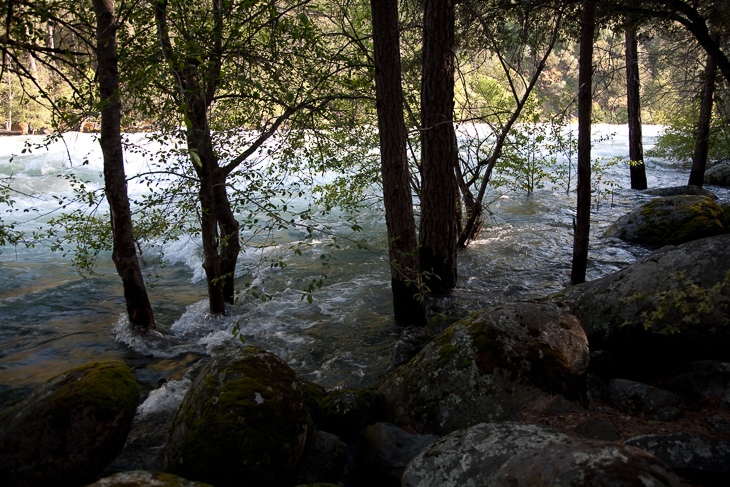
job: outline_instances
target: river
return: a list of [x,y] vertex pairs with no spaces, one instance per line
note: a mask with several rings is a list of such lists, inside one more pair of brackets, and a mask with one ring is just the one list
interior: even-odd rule
[[[333,249],[328,238],[313,241],[299,256],[289,247],[303,238],[305,232],[294,229],[277,233],[274,255],[288,265],[284,268],[265,266],[238,278],[237,284],[253,281],[273,297],[266,302],[247,297],[224,318],[212,319],[207,315],[206,287],[202,279],[200,242],[186,237],[165,247],[165,267],[153,270],[161,275],[149,290],[160,331],[185,343],[176,352],[155,350],[131,339],[125,328],[123,293],[108,253],[101,256],[98,275],[84,278],[73,269],[70,259],[44,246],[0,248],[0,406],[11,404],[28,394],[34,386],[69,368],[94,360],[121,360],[132,366],[145,391],[168,379],[178,379],[202,351],[232,338],[231,331],[236,322],[248,343],[268,349],[285,359],[300,375],[329,387],[355,387],[371,384],[386,374],[401,357],[402,331],[392,320],[384,216],[380,208],[362,211],[358,218],[370,250],[359,249],[356,244],[340,239],[340,249]],[[575,197],[553,187],[526,193],[495,193],[490,216],[479,239],[458,254],[459,286],[449,295],[430,302],[431,312],[453,317],[504,300],[528,299],[558,291],[569,282]],[[39,208],[50,211],[58,206],[50,196],[68,194],[68,181],[56,176],[72,171],[101,186],[101,154],[92,134],[68,134],[65,144],[21,154],[25,141],[39,142],[40,137],[7,137],[0,139],[0,176],[14,176],[16,208]],[[589,280],[617,271],[649,252],[643,247],[601,236],[611,222],[650,197],[630,189],[628,165],[611,166],[605,176],[622,186],[593,209],[588,271]],[[689,168],[658,159],[647,159],[649,187],[686,185]],[[611,138],[594,144],[593,157],[627,156],[628,148],[627,127],[602,125],[593,127],[597,134],[616,134]],[[301,292],[321,270],[322,256],[331,255],[327,277],[309,304]],[[47,221],[48,215],[12,214],[22,229],[31,230]],[[262,256],[254,248],[241,255],[241,269],[252,267]],[[661,127],[644,126],[644,149],[651,148]],[[132,154],[128,155],[128,175],[140,170],[144,161]],[[723,199],[729,197],[723,188],[707,187]],[[131,185],[131,192],[143,190]]]

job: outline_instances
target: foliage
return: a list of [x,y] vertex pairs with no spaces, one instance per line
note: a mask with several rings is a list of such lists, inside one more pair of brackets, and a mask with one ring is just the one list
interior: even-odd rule
[[[658,137],[656,144],[652,149],[647,151],[646,156],[664,158],[684,163],[691,162],[693,157],[697,136],[697,122],[699,114],[699,109],[696,103],[673,115],[668,121],[663,134]],[[708,150],[708,161],[717,162],[728,159],[730,152],[730,125],[727,120],[723,120],[716,109],[712,120]]]
[[[676,288],[662,291],[658,293],[653,309],[641,312],[642,324],[645,330],[651,329],[659,334],[674,334],[686,331],[686,327],[709,321],[711,325],[711,330],[716,330],[720,326],[726,326],[730,321],[730,299],[727,295],[727,290],[730,283],[730,270],[726,273],[725,278],[709,288],[705,288],[687,279],[685,270],[669,276],[676,282]],[[641,302],[648,300],[648,294],[638,293],[624,299],[624,303]],[[623,326],[631,324],[628,320]]]

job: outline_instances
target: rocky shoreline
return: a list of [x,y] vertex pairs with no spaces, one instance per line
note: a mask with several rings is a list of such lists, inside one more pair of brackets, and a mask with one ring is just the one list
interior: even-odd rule
[[[383,486],[662,485],[728,485],[730,481],[730,287],[730,242],[724,210],[706,195],[665,195],[637,212],[645,221],[625,217],[634,235],[650,235],[656,251],[614,275],[577,286],[535,302],[512,302],[475,312],[444,330],[407,362],[371,388],[327,391],[313,382],[299,379],[287,364],[274,355],[254,347],[220,347],[194,365],[183,380],[164,386],[171,399],[167,406],[148,411],[142,404],[131,421],[138,393],[132,372],[122,363],[97,363],[68,371],[42,385],[25,401],[0,413],[0,475],[12,485],[136,485],[304,485]],[[704,236],[700,223],[716,235],[680,243],[684,236]],[[660,230],[633,230],[658,218]],[[656,235],[664,234],[680,245],[663,246]],[[678,208],[672,215],[663,215],[665,207]],[[690,232],[675,226],[690,225]]]

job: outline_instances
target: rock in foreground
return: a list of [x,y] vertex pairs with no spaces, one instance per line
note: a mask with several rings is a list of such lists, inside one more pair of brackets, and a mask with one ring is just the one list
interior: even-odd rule
[[121,451],[130,429],[137,405],[139,390],[134,374],[127,366],[120,362],[95,362],[66,371],[38,387],[23,401],[0,414],[0,478],[4,485],[21,486],[53,485],[58,486],[77,486],[93,481]]
[[189,389],[173,420],[168,440],[166,462],[168,471],[189,479],[202,481],[220,487],[242,484],[278,486],[291,480],[305,444],[309,419],[301,384],[290,367],[275,355],[254,347],[241,348],[233,347],[214,356]]
[[632,379],[661,374],[694,360],[710,360],[730,361],[730,313],[727,296],[730,292],[726,277],[730,267],[730,235],[722,235],[658,250],[613,275],[569,288],[555,298],[579,319],[589,341],[592,351],[605,350],[613,354],[617,370],[613,375]]
[[511,303],[506,305],[475,313],[451,326],[408,363],[398,368],[377,387],[376,394],[383,402],[392,423],[420,431],[443,435],[458,429],[483,422],[511,420],[521,411],[558,394],[577,401],[586,391],[585,370],[588,364],[588,349],[586,337],[575,317],[553,306],[530,303]]

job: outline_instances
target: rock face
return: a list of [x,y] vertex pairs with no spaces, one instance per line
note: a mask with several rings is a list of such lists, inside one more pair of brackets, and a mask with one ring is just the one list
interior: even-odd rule
[[663,421],[673,421],[684,415],[683,403],[680,397],[670,392],[648,385],[624,379],[612,379],[609,384],[610,397],[613,404],[619,409],[627,413],[640,416],[645,419]]
[[655,457],[637,448],[611,442],[591,441],[587,440],[583,442],[558,444],[538,449],[523,451],[517,454],[503,465],[490,486],[495,487],[522,487],[542,485],[549,479],[549,485],[582,487],[588,485],[594,487],[631,487],[639,485],[650,487],[680,487],[681,483],[672,470]]
[[407,465],[416,455],[440,438],[432,435],[411,434],[391,424],[379,422],[367,427],[363,434],[365,441],[362,457],[362,461],[369,470],[383,476],[389,476],[396,480],[400,480]]
[[181,476],[219,486],[238,485],[244,481],[253,485],[281,485],[291,480],[305,444],[309,420],[301,384],[290,367],[275,355],[254,347],[241,348],[233,347],[214,356],[189,389],[172,422],[168,440],[166,460],[167,470]]
[[702,400],[715,400],[722,397],[730,388],[730,363],[707,360],[702,360],[685,365],[674,371],[664,382],[664,387],[678,395],[688,404],[692,404]]
[[657,198],[645,204],[626,215],[619,218],[606,232],[606,236],[615,236],[625,240],[653,247],[661,247],[667,245],[675,245],[702,238],[720,235],[727,233],[725,217],[722,208],[710,198],[706,196],[681,195]]
[[571,399],[578,399],[585,393],[587,384],[584,372],[588,364],[588,350],[586,337],[574,316],[561,311],[555,306],[530,303],[512,303],[506,305],[477,312],[451,326],[408,363],[398,368],[376,388],[376,394],[384,403],[392,422],[402,427],[410,426],[416,430],[443,435],[455,430],[482,422],[513,420],[517,413],[556,394],[561,394]]
[[655,456],[673,468],[684,473],[730,473],[730,441],[716,439],[708,436],[686,433],[663,434],[637,436],[626,440],[624,444],[635,446]]
[[82,485],[94,480],[121,451],[133,420],[139,394],[139,389],[134,375],[128,367],[120,362],[94,362],[68,371],[37,387],[28,398],[0,414],[0,477],[5,485],[22,486],[48,485],[61,486]]
[[705,183],[721,186],[730,186],[730,163],[724,162],[715,165],[705,171]]
[[503,464],[522,451],[550,447],[563,443],[574,444],[576,440],[562,433],[535,425],[510,422],[481,424],[449,434],[425,449],[409,463],[402,477],[402,487],[445,487],[488,486]]
[[[730,268],[730,235],[724,235],[690,242],[676,247],[666,247],[656,251],[619,272],[601,279],[568,288],[554,299],[579,318],[593,351],[604,350],[612,352],[616,369],[612,377],[621,376],[632,379],[672,370],[682,363],[700,359],[730,361],[730,326],[721,324],[728,321],[729,315],[726,302],[729,289],[718,292],[708,313],[703,313],[692,305],[699,295],[697,288],[707,292],[723,283]],[[657,315],[648,330],[644,328],[645,318],[641,313],[650,313],[663,308],[664,316]],[[689,298],[678,297],[680,292],[689,293]],[[679,332],[667,333],[679,325]],[[690,305],[690,311],[683,310],[683,305]]]
[[367,425],[376,422],[376,406],[375,397],[370,389],[346,389],[330,392],[319,404],[320,429],[333,433],[348,441],[354,439]]
[[211,487],[207,484],[187,480],[172,474],[159,472],[153,472],[140,470],[122,472],[103,478],[87,487],[188,487]]
[[334,434],[321,431],[314,431],[308,438],[296,472],[296,485],[320,482],[336,482],[344,477],[348,451],[347,445]]

